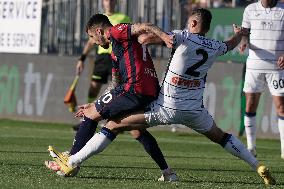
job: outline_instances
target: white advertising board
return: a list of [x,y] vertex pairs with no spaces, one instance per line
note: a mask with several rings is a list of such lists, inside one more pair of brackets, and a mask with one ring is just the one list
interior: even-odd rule
[[0,0],[0,52],[11,53],[30,53],[34,54],[39,53],[40,49],[40,38],[41,18],[42,0]]

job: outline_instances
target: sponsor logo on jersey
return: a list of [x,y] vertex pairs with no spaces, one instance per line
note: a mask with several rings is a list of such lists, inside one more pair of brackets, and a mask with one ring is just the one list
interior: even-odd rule
[[201,86],[201,81],[199,80],[189,80],[176,76],[174,77],[172,77],[171,82],[176,85],[183,86],[190,88],[196,88]]

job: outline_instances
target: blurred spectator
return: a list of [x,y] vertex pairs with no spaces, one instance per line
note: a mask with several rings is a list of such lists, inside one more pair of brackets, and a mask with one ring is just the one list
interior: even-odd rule
[[236,6],[247,6],[247,5],[255,2],[258,0],[235,0],[236,2]]
[[210,7],[210,1],[206,0],[189,0],[189,4],[191,4],[191,11],[192,9],[201,8],[205,8]]
[[224,4],[223,0],[213,0],[212,6],[214,7],[212,8],[220,8],[224,6]]
[[232,0],[223,0],[224,6],[225,7],[232,7]]

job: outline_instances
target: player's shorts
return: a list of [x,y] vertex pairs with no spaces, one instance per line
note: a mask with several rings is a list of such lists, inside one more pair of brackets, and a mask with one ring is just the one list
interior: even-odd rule
[[145,112],[144,113],[146,121],[148,125],[153,126],[169,124],[181,124],[186,126],[198,132],[199,133],[204,133],[208,131],[212,128],[213,124],[213,119],[206,109],[202,108],[199,112],[199,110],[191,111],[186,111],[176,110],[164,107],[158,104],[154,100],[149,106],[145,108]]
[[141,95],[130,92],[125,91],[123,87],[124,86],[119,86],[102,95],[95,103],[95,106],[97,110],[104,119],[116,118],[116,117],[125,115],[137,110],[143,110],[145,106],[149,105],[152,101],[156,99],[156,97],[148,96]]
[[104,54],[98,54],[96,57],[92,78],[93,81],[96,81],[104,84],[108,82],[108,79],[111,74],[112,70],[112,64],[111,55],[106,53]]
[[276,96],[284,96],[284,71],[277,71],[269,73],[265,73],[253,70],[248,69],[246,70],[245,81],[243,91],[246,93],[261,93],[265,90],[265,86],[267,85],[270,91],[271,95]]

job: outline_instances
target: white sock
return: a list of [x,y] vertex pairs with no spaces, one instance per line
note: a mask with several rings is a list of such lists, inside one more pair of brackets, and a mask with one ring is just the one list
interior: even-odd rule
[[255,148],[256,146],[256,116],[249,117],[245,115],[244,118],[244,122],[246,134],[247,142],[247,148],[251,150]]
[[80,151],[70,157],[68,163],[73,166],[75,166],[79,165],[84,161],[93,155],[101,152],[113,141],[103,134],[104,133],[98,132],[100,133],[96,133],[86,144]]
[[280,135],[281,149],[281,156],[283,156],[284,158],[284,119],[282,118],[278,118],[278,126]]
[[236,136],[231,135],[231,136],[225,145],[224,149],[233,155],[237,157],[238,157],[246,162],[251,166],[253,170],[255,170],[257,169],[258,161],[248,150],[240,140],[235,137]]

